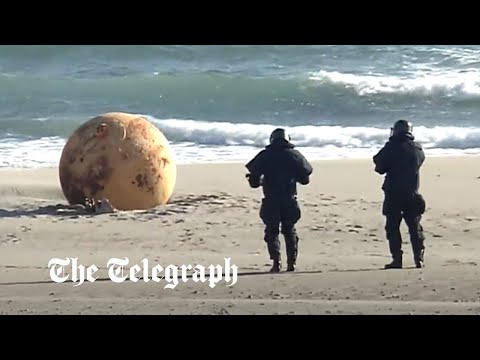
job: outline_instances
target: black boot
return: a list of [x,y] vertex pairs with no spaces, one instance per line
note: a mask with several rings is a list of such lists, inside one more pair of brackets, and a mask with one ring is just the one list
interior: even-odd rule
[[287,263],[287,272],[293,272],[295,271],[296,261],[296,253],[295,253],[288,256]]
[[287,272],[291,272],[295,271],[296,261],[297,261],[298,247],[298,237],[294,231],[293,230],[293,234],[290,235],[292,236],[286,236],[285,238],[286,242],[287,258]]
[[420,250],[422,251],[417,255],[414,256],[415,266],[419,269],[424,267],[425,266],[424,261],[424,250]]
[[278,235],[274,234],[274,230],[272,230],[265,232],[269,235],[265,238],[267,243],[268,251],[270,258],[273,262],[273,265],[270,271],[270,272],[275,273],[279,273],[281,270],[281,261],[280,244],[278,239]]
[[287,265],[287,272],[294,272],[295,270],[295,264],[292,262],[288,262]]
[[282,267],[280,259],[276,259],[273,261],[273,265],[270,271],[272,273],[278,273],[280,272]]
[[394,258],[392,262],[388,264],[385,265],[385,269],[402,269],[403,267],[402,258],[396,257],[398,258]]

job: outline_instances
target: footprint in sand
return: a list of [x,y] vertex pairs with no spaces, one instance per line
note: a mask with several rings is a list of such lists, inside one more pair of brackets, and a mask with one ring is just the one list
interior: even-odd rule
[[127,221],[130,219],[127,217],[117,217],[116,220],[123,221]]
[[64,217],[60,217],[59,220],[63,222],[64,221],[69,220],[73,220],[78,219],[81,217],[77,215],[71,215],[73,216]]
[[188,211],[184,209],[172,209],[167,212],[170,214],[184,214],[188,213]]
[[5,237],[5,240],[2,241],[2,244],[16,244],[20,242],[20,240],[16,235],[12,233],[7,233]]
[[191,236],[185,235],[180,235],[180,239],[178,240],[180,243],[184,243],[188,241],[191,241],[192,240]]
[[447,260],[445,263],[448,265],[457,265],[462,263],[459,260],[455,259],[450,259],[452,260]]

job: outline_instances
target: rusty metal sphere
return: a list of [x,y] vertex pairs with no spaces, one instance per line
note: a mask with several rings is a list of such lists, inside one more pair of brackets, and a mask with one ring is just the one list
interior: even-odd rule
[[59,164],[59,178],[63,193],[70,204],[84,204],[86,199],[97,200],[108,199],[117,210],[147,210],[168,203],[173,193],[176,181],[176,165],[168,141],[162,132],[153,124],[145,118],[139,115],[124,113],[106,113],[89,120],[78,128],[71,136],[64,147]]

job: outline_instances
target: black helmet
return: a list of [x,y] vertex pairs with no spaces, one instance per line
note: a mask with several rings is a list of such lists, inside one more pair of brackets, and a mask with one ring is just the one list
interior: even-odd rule
[[413,131],[413,124],[410,122],[406,120],[398,120],[394,125],[391,130],[391,136],[402,135],[412,135]]
[[291,137],[287,134],[286,130],[281,128],[277,128],[271,133],[270,138],[270,144],[271,144],[279,140],[284,140],[282,141],[290,142],[291,141]]

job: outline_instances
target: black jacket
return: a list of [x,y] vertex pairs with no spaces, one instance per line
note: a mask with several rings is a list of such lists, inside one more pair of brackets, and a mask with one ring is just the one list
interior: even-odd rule
[[382,188],[385,192],[403,195],[410,195],[418,192],[419,186],[419,171],[425,160],[425,155],[421,144],[415,141],[414,137],[410,135],[405,135],[397,137],[391,137],[385,145],[373,159],[375,166],[375,171],[382,175],[386,174],[385,180]]
[[263,185],[263,190],[265,198],[280,197],[294,197],[297,193],[297,182],[304,185],[309,184],[313,168],[302,154],[290,143],[279,141],[268,146],[246,165],[249,172],[249,183],[252,188],[257,188]]

